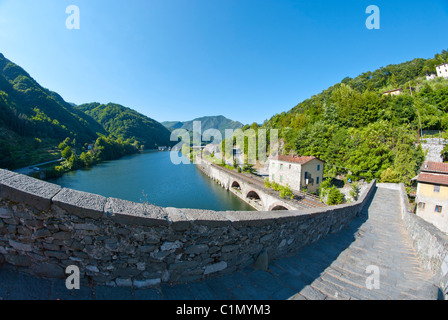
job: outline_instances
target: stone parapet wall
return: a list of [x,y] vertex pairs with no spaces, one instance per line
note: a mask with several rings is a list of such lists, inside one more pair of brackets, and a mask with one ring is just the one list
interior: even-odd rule
[[79,267],[83,281],[114,286],[126,286],[145,287],[165,282],[189,282],[236,271],[252,265],[260,254],[267,252],[270,260],[298,252],[300,248],[332,233],[339,231],[350,223],[370,198],[375,189],[375,181],[356,203],[324,208],[295,211],[252,212],[217,212],[204,210],[164,208],[91,194],[66,188],[0,169],[0,259],[38,276],[53,278],[64,278],[66,267],[72,265]]
[[444,233],[434,226],[416,215],[412,212],[405,188],[404,184],[400,184],[400,194],[403,220],[413,242],[413,245],[417,253],[424,268],[431,271],[439,285],[441,293],[446,300],[448,297],[448,235]]

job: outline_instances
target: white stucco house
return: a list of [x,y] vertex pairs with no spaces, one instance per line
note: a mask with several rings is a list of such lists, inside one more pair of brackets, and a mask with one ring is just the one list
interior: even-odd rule
[[312,193],[318,191],[319,187],[323,180],[323,174],[325,162],[313,156],[293,156],[279,155],[279,156],[269,158],[269,181],[278,183],[281,185],[289,185],[292,191],[301,191],[305,188]]

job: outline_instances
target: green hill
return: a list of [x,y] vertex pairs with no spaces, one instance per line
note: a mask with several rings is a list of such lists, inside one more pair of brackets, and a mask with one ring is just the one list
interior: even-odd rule
[[[107,143],[114,147],[105,148],[110,152],[102,158],[112,159],[122,154],[132,151],[129,147],[131,143],[135,146],[153,148],[158,145],[170,145],[170,132],[159,123],[128,108],[115,104],[102,105],[98,103],[87,104],[80,106],[67,102],[58,94],[42,87],[23,69],[0,54],[0,167],[14,169],[61,158],[61,151],[58,147],[66,138],[70,138],[70,147],[76,149],[78,153],[85,150],[87,144],[91,144],[101,137],[109,137],[101,140],[98,144]],[[117,150],[121,152],[113,154]]]
[[160,146],[168,146],[172,144],[170,141],[170,131],[158,122],[131,109],[117,104],[110,103],[106,105],[98,103],[92,103],[76,106],[75,108],[97,121],[110,135],[116,138],[130,139],[136,141],[145,148],[150,149]]
[[[263,128],[272,128],[279,129],[281,138],[285,141],[284,153],[293,152],[302,155],[314,155],[326,161],[327,174],[334,177],[337,173],[350,174],[354,178],[379,179],[385,182],[404,182],[408,184],[415,175],[424,159],[424,155],[417,141],[419,129],[440,130],[448,131],[448,80],[441,78],[426,81],[426,73],[436,73],[435,66],[448,61],[448,52],[444,51],[431,59],[418,59],[364,73],[355,78],[347,78],[324,91],[300,103],[289,111],[274,116],[263,124]],[[385,95],[385,91],[402,87],[403,93],[398,96]]]
[[79,143],[86,143],[96,139],[99,133],[106,134],[105,130],[98,123],[88,116],[77,110],[67,103],[57,94],[42,87],[24,70],[0,54],[0,167],[15,168],[37,162],[55,159],[59,156],[55,147],[65,136],[74,139]]

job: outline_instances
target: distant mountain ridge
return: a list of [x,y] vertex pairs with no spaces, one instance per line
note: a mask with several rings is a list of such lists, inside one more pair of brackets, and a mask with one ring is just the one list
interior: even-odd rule
[[185,129],[191,132],[193,131],[193,125],[195,121],[200,121],[201,125],[202,133],[209,129],[215,129],[219,130],[224,138],[226,129],[231,129],[235,130],[243,127],[243,124],[237,121],[232,120],[225,117],[221,115],[217,116],[208,116],[197,118],[193,120],[184,122],[178,121],[166,121],[161,123],[170,130],[179,129]]

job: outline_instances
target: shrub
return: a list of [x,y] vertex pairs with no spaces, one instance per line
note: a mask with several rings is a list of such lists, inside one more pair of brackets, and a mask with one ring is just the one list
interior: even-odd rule
[[354,183],[352,186],[350,193],[351,198],[352,197],[354,201],[357,201],[359,197],[360,191],[360,187],[359,189],[358,183]]
[[292,191],[288,185],[286,186],[280,187],[280,197],[284,199],[287,198],[293,199],[294,197],[294,195]]
[[338,189],[334,186],[330,188],[328,195],[327,204],[330,205],[335,205],[340,204],[344,202],[344,196],[339,189]]

